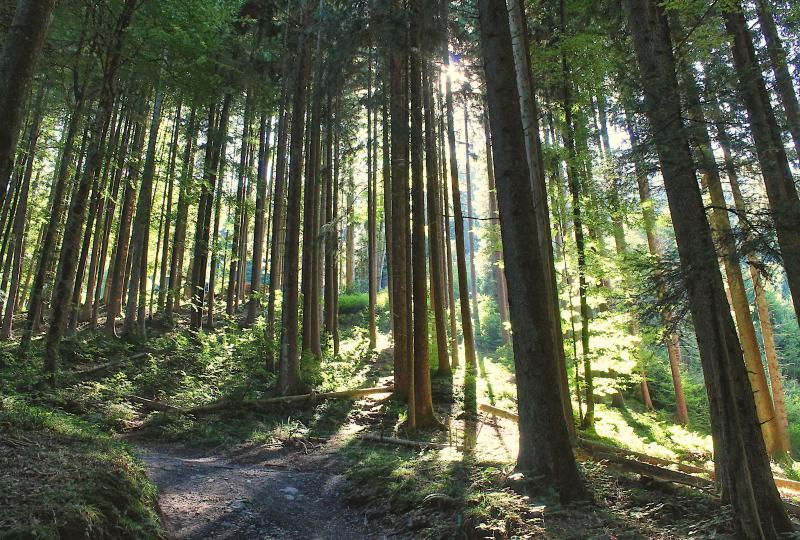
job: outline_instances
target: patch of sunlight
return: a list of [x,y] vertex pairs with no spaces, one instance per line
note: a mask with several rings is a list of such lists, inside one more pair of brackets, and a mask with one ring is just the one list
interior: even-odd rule
[[595,431],[599,437],[618,446],[665,459],[676,460],[689,455],[710,457],[713,448],[711,437],[694,432],[685,427],[660,420],[656,414],[636,411],[629,408],[620,409],[601,404],[596,404]]

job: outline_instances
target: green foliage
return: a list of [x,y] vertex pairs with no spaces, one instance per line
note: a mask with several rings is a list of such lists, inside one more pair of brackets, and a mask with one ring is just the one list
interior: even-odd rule
[[479,305],[480,321],[481,321],[480,332],[476,337],[477,345],[480,349],[487,350],[495,350],[503,344],[502,325],[496,300],[492,297],[481,296]]
[[369,298],[367,293],[354,293],[344,293],[339,296],[339,310],[340,314],[354,314],[363,312],[369,307]]

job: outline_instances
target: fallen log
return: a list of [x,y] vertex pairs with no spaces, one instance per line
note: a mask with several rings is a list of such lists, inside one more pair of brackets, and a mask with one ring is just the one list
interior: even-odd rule
[[662,467],[627,458],[614,454],[605,454],[596,457],[605,461],[613,466],[617,465],[621,470],[655,478],[661,480],[685,485],[706,491],[714,491],[716,487],[716,483],[712,480]]
[[[635,457],[637,461],[660,467],[675,467],[680,471],[691,474],[701,474],[708,475],[711,480],[715,479],[714,471],[688,464],[673,461],[630,450],[613,447],[578,437],[579,446],[592,454],[601,453],[607,455],[614,455],[622,457],[629,456]],[[519,419],[518,414],[486,404],[480,404],[479,409],[499,417],[518,423]],[[780,477],[774,477],[775,484],[779,488],[800,493],[800,482]],[[800,505],[797,510],[800,516]]]
[[266,398],[255,400],[222,400],[206,405],[181,410],[177,410],[186,414],[200,415],[233,408],[262,408],[271,406],[301,402],[334,399],[351,399],[376,394],[393,393],[393,386],[384,386],[382,387],[375,387],[323,393],[312,393],[297,395]]
[[447,444],[422,441],[418,441],[392,437],[384,437],[380,435],[372,434],[365,434],[360,437],[361,440],[369,442],[418,448],[425,449],[429,448],[440,449],[455,448]]
[[683,472],[693,474],[709,474],[713,476],[713,471],[703,468],[687,464],[676,462],[626,449],[609,446],[582,438],[578,438],[579,446],[592,453],[598,452],[603,453],[611,453],[623,456],[633,456],[639,461],[654,465],[668,468],[673,466]]

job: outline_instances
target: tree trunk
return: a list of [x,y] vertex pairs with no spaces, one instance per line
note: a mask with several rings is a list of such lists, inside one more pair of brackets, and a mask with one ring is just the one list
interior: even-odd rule
[[5,37],[0,59],[0,123],[3,127],[0,131],[0,206],[5,199],[13,167],[20,127],[26,111],[25,106],[30,90],[36,67],[43,46],[56,0],[17,0],[15,12]]
[[[406,271],[411,262],[407,257],[407,245],[409,241],[408,201],[409,157],[409,117],[407,87],[408,45],[404,33],[397,33],[397,45],[389,54],[390,87],[391,140],[392,218],[393,222],[392,243],[392,275],[393,285],[392,322],[394,346],[394,387],[396,396],[407,401],[408,407],[407,425],[413,429],[415,422],[413,382],[413,336],[409,333],[410,309],[408,298],[410,285]],[[405,22],[405,9],[395,1],[393,5],[395,15]]]
[[545,281],[542,246],[531,249],[530,238],[538,238],[538,225],[534,214],[543,208],[534,208],[519,105],[519,96],[515,79],[511,39],[505,2],[480,0],[478,4],[481,45],[486,72],[488,99],[499,207],[505,257],[505,272],[510,292],[510,314],[513,326],[516,330],[513,334],[520,436],[520,447],[516,468],[535,478],[543,478],[546,486],[555,485],[562,501],[585,499],[587,495],[576,466],[559,395],[557,354],[551,326],[561,322],[552,318],[552,312],[548,307],[548,292],[541,284]]
[[51,219],[47,221],[38,259],[28,304],[28,314],[20,345],[20,355],[24,357],[29,346],[32,334],[38,330],[40,320],[42,316],[42,307],[45,283],[57,245],[58,230],[63,218],[68,178],[73,159],[75,140],[83,113],[84,100],[83,94],[79,94],[62,137],[62,149],[50,197]]
[[[414,407],[413,425],[410,421],[409,427],[425,428],[438,424],[433,412],[429,359],[428,292],[425,227],[425,187],[423,150],[425,142],[425,132],[423,118],[423,71],[425,67],[420,33],[423,22],[423,0],[412,0],[411,7],[412,24],[409,81],[411,128],[411,161],[412,183],[411,189],[412,209],[412,253],[413,339],[413,367],[411,373],[413,377]],[[431,171],[435,178],[435,167]]]
[[[788,419],[785,403],[785,398],[771,319],[764,288],[764,282],[760,272],[761,263],[753,252],[746,253],[750,275],[753,285],[755,300],[762,337],[772,393],[772,401],[776,417],[777,439],[777,451],[786,452],[790,450],[790,442],[788,432]],[[735,208],[740,215],[745,215],[748,209],[740,189],[737,171],[730,149],[730,139],[720,118],[715,100],[712,99],[710,112],[717,131],[717,139],[723,152],[725,169],[732,192]],[[747,238],[751,237],[750,227],[746,220],[739,220],[739,225]]]
[[475,235],[473,222],[475,218],[472,200],[471,165],[471,153],[469,131],[469,109],[467,101],[465,96],[464,101],[464,126],[465,148],[465,171],[467,214],[467,235],[469,247],[469,270],[470,296],[472,304],[472,309],[475,327],[475,333],[481,334],[480,319],[478,303],[477,274],[475,267]]
[[310,8],[307,2],[303,2],[302,21],[298,34],[298,41],[292,86],[291,137],[287,191],[286,231],[284,257],[284,288],[282,312],[282,327],[280,343],[280,364],[278,384],[279,392],[283,395],[301,394],[302,384],[300,378],[300,361],[298,347],[298,311],[299,307],[298,286],[298,278],[300,230],[300,207],[302,191],[303,154],[305,125],[304,118],[305,114],[311,47],[306,31],[310,16]]
[[265,206],[268,196],[268,183],[267,178],[270,165],[269,160],[269,148],[272,124],[271,119],[266,113],[262,113],[260,121],[259,132],[258,161],[253,252],[253,261],[251,279],[250,298],[248,304],[246,324],[250,326],[254,323],[261,304],[262,264],[264,246]]
[[437,73],[432,62],[428,59],[425,63],[423,75],[423,102],[425,111],[425,150],[427,181],[428,239],[430,256],[431,288],[431,300],[435,326],[438,364],[437,372],[441,375],[449,376],[452,372],[447,345],[447,338],[445,306],[446,301],[443,251],[442,212],[440,177],[441,168],[439,166],[436,136],[436,116],[434,108],[432,79]]
[[124,335],[135,335],[140,338],[146,337],[146,285],[148,253],[152,208],[153,184],[155,170],[156,148],[158,133],[161,121],[161,111],[163,99],[159,81],[156,88],[147,148],[132,233],[131,269],[125,313],[122,331]]
[[732,231],[727,205],[723,191],[718,167],[714,156],[695,73],[691,66],[679,66],[682,72],[683,86],[685,91],[690,124],[689,133],[696,147],[702,187],[709,192],[712,208],[710,212],[710,221],[718,249],[718,255],[722,259],[739,336],[765,444],[768,454],[788,450],[779,448],[779,440],[778,425],[763,366],[741,269],[740,261]]
[[[652,257],[660,258],[662,254],[656,235],[656,222],[648,176],[643,162],[639,138],[634,128],[630,112],[626,109],[626,120],[627,130],[632,149],[635,173],[637,180],[639,198],[642,210],[645,233],[647,240],[649,253]],[[681,356],[680,342],[676,331],[670,330],[668,334],[664,337],[672,378],[676,401],[676,416],[678,423],[685,425],[689,424],[688,410],[683,389],[680,370]],[[662,321],[668,328],[674,325],[674,314],[665,309],[661,315]],[[663,298],[665,291],[662,284],[657,291],[659,299]]]
[[[223,126],[221,117],[219,129],[216,135],[217,139],[212,160],[215,167],[215,187],[208,192],[206,211],[208,212],[210,227],[210,209],[213,205],[213,229],[208,229],[204,233],[209,240],[206,241],[207,248],[204,258],[206,262],[210,253],[209,272],[207,294],[205,298],[206,326],[210,329],[214,328],[214,317],[216,305],[216,278],[218,271],[224,278],[225,270],[225,257],[220,270],[219,258],[221,250],[219,243],[219,233],[220,229],[223,193],[223,186],[225,182],[225,170],[227,150],[227,114]],[[238,256],[236,249],[232,253],[232,259]],[[205,276],[205,264],[199,271]],[[242,152],[246,146],[242,144]],[[241,200],[237,198],[237,206]]]
[[510,339],[508,313],[508,298],[505,278],[502,267],[502,247],[500,239],[500,232],[499,215],[497,207],[496,186],[494,172],[490,130],[488,116],[488,104],[482,120],[484,128],[485,144],[485,152],[487,163],[487,169],[489,209],[489,218],[496,221],[492,221],[492,236],[490,241],[494,244],[492,248],[492,269],[496,291],[496,298],[500,319],[503,342],[509,345]]
[[167,191],[164,217],[160,269],[157,306],[159,312],[164,313],[166,306],[169,272],[168,267],[170,260],[170,231],[174,217],[173,210],[173,201],[176,163],[181,122],[182,101],[178,101],[176,108],[172,137],[169,150],[169,159],[167,171]]
[[[450,161],[450,175],[456,247],[456,264],[458,273],[459,297],[466,366],[465,375],[465,409],[468,414],[477,415],[477,391],[476,387],[477,363],[473,330],[470,312],[466,262],[465,256],[464,223],[458,174],[454,122],[452,86],[451,78],[449,74],[449,54],[446,45],[443,56],[446,74],[445,95],[445,102],[447,118],[447,133]],[[443,2],[443,7],[447,7],[448,2]]]
[[657,148],[686,284],[710,403],[712,428],[715,441],[717,476],[734,510],[737,538],[777,538],[793,529],[774,482],[760,429],[735,326],[727,303],[710,230],[694,170],[686,132],[678,118],[682,118],[675,66],[666,17],[662,7],[652,0],[644,2],[626,0],[625,5],[642,79],[646,112],[652,127],[652,136]]
[[792,77],[787,66],[786,53],[777,29],[769,0],[755,0],[759,24],[767,47],[767,51],[774,76],[778,94],[785,112],[788,126],[794,145],[796,155],[796,159],[800,160],[800,108]]
[[377,143],[373,136],[373,114],[372,101],[373,97],[372,80],[372,48],[370,44],[368,56],[367,118],[367,165],[368,199],[367,203],[368,219],[367,227],[368,253],[368,323],[369,345],[370,349],[375,349],[377,337],[376,324],[376,300],[377,294],[376,271],[376,245],[377,241],[376,212],[377,165],[373,160],[373,148]]
[[750,32],[739,2],[734,2],[730,10],[724,14],[726,28],[732,42],[733,59],[739,82],[739,93],[746,106],[758,159],[764,180],[778,240],[796,315],[800,321],[800,202],[769,96],[763,79]]
[[27,151],[27,161],[21,184],[11,233],[13,237],[13,252],[9,252],[9,257],[13,258],[11,272],[10,287],[6,289],[5,306],[0,333],[0,339],[6,340],[11,338],[14,313],[18,297],[25,244],[25,233],[28,210],[28,199],[37,145],[43,113],[42,103],[46,92],[46,83],[42,82],[39,88],[30,129]]
[[289,69],[287,60],[282,68],[285,75],[278,120],[277,137],[275,152],[275,179],[273,199],[272,230],[270,241],[270,263],[267,305],[267,326],[266,331],[268,342],[272,345],[267,353],[266,368],[270,373],[275,370],[276,353],[274,328],[276,305],[276,294],[280,287],[280,276],[282,272],[281,250],[283,245],[282,230],[284,219],[286,183],[286,167],[289,113],[289,90],[292,86],[292,75]]
[[[583,226],[582,207],[584,203],[582,193],[582,183],[579,177],[578,156],[575,145],[575,128],[572,109],[572,85],[569,65],[564,50],[561,55],[563,78],[565,124],[564,143],[567,154],[567,172],[569,188],[572,199],[572,214],[576,246],[578,257],[578,272],[581,325],[581,340],[582,360],[584,368],[585,401],[586,409],[582,422],[584,428],[594,428],[594,389],[589,347],[589,329],[590,309],[588,303],[588,286],[586,266],[585,240]],[[561,25],[565,25],[563,0],[561,0]]]
[[133,217],[133,211],[136,200],[138,176],[140,172],[138,160],[142,154],[144,146],[144,127],[137,118],[135,129],[132,156],[137,159],[129,160],[128,171],[120,216],[118,224],[109,291],[106,323],[105,327],[108,335],[116,335],[116,318],[120,312],[123,289],[125,282],[126,267],[129,257],[131,228]]
[[232,315],[238,299],[238,285],[241,278],[242,266],[245,261],[240,259],[240,251],[242,240],[242,230],[246,185],[248,181],[247,174],[247,167],[251,119],[252,111],[252,91],[247,91],[243,123],[242,140],[238,175],[237,198],[234,207],[234,227],[233,231],[228,284],[226,295],[226,314]]
[[175,222],[173,248],[170,261],[169,282],[165,311],[165,319],[172,324],[175,307],[180,305],[181,287],[185,249],[189,203],[189,196],[193,183],[192,179],[194,167],[194,144],[197,130],[196,123],[196,108],[192,107],[186,131],[186,136],[181,175],[180,186]]

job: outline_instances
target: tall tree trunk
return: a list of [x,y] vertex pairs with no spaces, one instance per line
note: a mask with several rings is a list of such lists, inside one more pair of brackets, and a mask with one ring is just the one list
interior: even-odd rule
[[251,279],[250,298],[248,304],[246,324],[250,326],[254,323],[261,304],[262,266],[264,244],[265,206],[268,195],[268,183],[267,178],[270,165],[269,160],[269,144],[272,124],[271,119],[266,113],[262,113],[259,128],[258,162],[253,250],[253,261]]
[[[422,4],[424,0],[413,0],[411,4],[412,31],[409,78],[411,129],[411,161],[412,183],[411,190],[412,210],[412,253],[413,339],[413,367],[411,371],[413,377],[414,409],[413,424],[409,423],[411,428],[424,428],[439,424],[433,413],[429,358],[428,291],[425,227],[425,187],[423,150],[425,142],[425,132],[423,118],[423,70],[425,66],[422,56],[421,27],[423,23]],[[435,179],[435,166],[432,172]]]
[[[282,230],[284,219],[286,183],[286,169],[287,147],[289,124],[289,89],[292,83],[291,76],[287,68],[278,122],[275,155],[275,184],[273,198],[272,230],[270,241],[270,263],[267,305],[267,326],[266,330],[268,342],[273,343],[275,339],[274,325],[276,308],[276,294],[280,289],[279,283],[282,270],[281,258],[282,240]],[[275,370],[276,350],[273,346],[267,354],[266,365],[267,370],[271,372]]]
[[87,200],[90,188],[99,171],[103,154],[103,147],[113,107],[116,72],[121,58],[121,51],[127,28],[137,5],[136,0],[126,0],[116,22],[111,44],[105,58],[104,70],[97,111],[92,130],[92,139],[89,147],[83,172],[74,194],[67,220],[53,295],[53,299],[45,350],[45,369],[54,384],[60,360],[60,342],[67,325],[75,278],[80,234],[83,227]]
[[253,98],[252,91],[247,91],[243,123],[242,141],[238,174],[237,202],[234,206],[234,227],[233,231],[228,284],[226,295],[226,313],[232,316],[238,297],[238,285],[241,278],[242,268],[245,261],[240,259],[240,254],[242,239],[242,230],[246,185],[248,178],[247,168],[251,119]]
[[498,222],[492,222],[492,236],[490,241],[493,243],[491,255],[493,277],[495,282],[496,298],[500,318],[502,337],[505,344],[510,344],[510,335],[508,327],[508,298],[505,278],[502,268],[502,247],[499,235],[500,231],[499,216],[497,207],[496,186],[494,172],[490,130],[488,116],[488,106],[485,106],[486,111],[482,119],[484,129],[485,147],[485,152],[487,163],[487,169],[489,209],[489,218]]
[[[90,323],[90,329],[97,329],[100,305],[104,297],[104,291],[107,296],[108,280],[112,273],[110,268],[105,280],[103,276],[106,271],[106,262],[116,207],[116,202],[118,198],[124,170],[123,161],[127,155],[129,146],[131,142],[131,131],[132,125],[131,116],[128,112],[125,121],[125,126],[123,130],[121,140],[115,155],[116,160],[114,164],[111,195],[106,206],[102,229],[103,238],[98,263],[97,275],[95,281],[94,298],[91,306]],[[115,253],[112,251],[111,264],[115,258]]]
[[134,130],[133,155],[134,159],[129,161],[121,211],[117,229],[117,238],[115,244],[113,263],[111,268],[107,315],[105,327],[107,334],[112,335],[116,334],[116,318],[120,313],[127,263],[129,259],[131,225],[132,227],[134,205],[136,200],[138,177],[140,173],[139,162],[144,146],[144,127],[137,118]]
[[478,304],[478,298],[477,275],[475,267],[475,235],[473,222],[475,218],[472,200],[471,159],[471,152],[469,130],[469,108],[465,95],[464,102],[464,127],[465,149],[465,172],[467,215],[467,234],[469,249],[469,272],[470,296],[472,303],[472,309],[475,327],[475,333],[481,334],[479,309]]
[[55,4],[55,0],[17,0],[14,16],[6,34],[0,58],[0,123],[3,127],[0,131],[0,204],[4,202],[12,171],[20,127],[25,114],[25,106],[30,90],[36,67],[43,45]]
[[712,428],[715,441],[717,476],[734,510],[737,538],[776,538],[794,530],[774,482],[760,429],[735,326],[727,303],[710,230],[694,170],[686,130],[678,119],[682,118],[675,66],[667,21],[663,8],[653,0],[641,1],[626,0],[625,5],[642,79],[646,112],[652,127],[652,136],[657,149],[683,270],[710,403]]
[[[407,259],[407,244],[409,244],[408,198],[409,128],[407,59],[408,45],[404,32],[396,36],[398,42],[389,55],[391,131],[391,144],[392,214],[393,225],[392,240],[392,262],[393,298],[392,311],[394,350],[394,381],[395,395],[408,402],[408,427],[413,428],[415,424],[415,417],[413,382],[413,336],[409,333],[410,309],[408,298],[411,289],[406,270],[412,262]],[[405,20],[404,8],[395,1],[392,6],[399,19]]]
[[74,148],[80,122],[83,116],[84,98],[82,92],[77,98],[62,137],[62,149],[50,196],[51,219],[47,221],[41,244],[40,255],[38,260],[28,303],[28,314],[20,344],[20,355],[25,356],[33,334],[38,330],[41,317],[45,283],[56,250],[58,230],[63,219],[68,178],[73,159]]
[[368,323],[369,345],[370,349],[375,349],[377,337],[376,324],[376,300],[377,294],[376,271],[377,215],[376,211],[377,165],[373,160],[374,155],[373,148],[377,143],[373,136],[373,112],[372,101],[373,97],[372,76],[372,48],[370,44],[368,57],[367,119],[367,168],[368,196],[367,207],[368,217],[367,221],[368,261]]
[[158,295],[158,311],[164,313],[166,306],[169,270],[168,265],[170,261],[170,235],[172,222],[174,218],[173,209],[173,201],[176,163],[181,122],[182,103],[180,100],[176,107],[172,137],[169,150],[169,158],[167,170],[167,195],[166,195],[162,242]]
[[733,59],[739,82],[739,92],[746,106],[758,159],[763,176],[789,286],[796,314],[800,321],[800,201],[767,90],[763,79],[751,36],[740,4],[737,0],[724,15],[726,28],[732,42]]
[[[210,254],[207,294],[205,298],[206,326],[212,330],[215,324],[216,296],[216,278],[218,271],[224,278],[225,270],[225,252],[220,245],[219,238],[221,219],[223,192],[223,186],[225,182],[225,170],[227,151],[227,131],[219,131],[217,135],[219,137],[212,160],[216,167],[216,184],[214,189],[209,191],[207,210],[213,206],[213,228],[206,233],[209,239],[206,257]],[[221,251],[224,255],[221,269],[219,260]],[[239,257],[236,249],[232,253],[232,258]],[[237,206],[241,206],[241,200],[237,198]],[[245,144],[242,144],[242,151],[245,151]]]
[[[788,421],[783,386],[772,324],[764,287],[764,282],[760,272],[761,263],[752,251],[746,254],[750,274],[753,285],[754,294],[770,381],[772,400],[776,417],[777,438],[777,450],[785,452],[790,449],[790,444],[788,432]],[[731,151],[730,139],[724,125],[720,120],[720,116],[715,99],[707,100],[710,104],[710,116],[716,127],[717,139],[723,152],[725,170],[732,192],[736,212],[740,215],[746,215],[748,209],[739,185],[738,175]],[[740,219],[739,224],[746,238],[750,238],[752,234],[749,224],[746,220]]]
[[[582,206],[584,205],[578,162],[579,157],[576,150],[575,135],[575,126],[573,117],[572,86],[570,69],[565,52],[561,51],[561,61],[564,80],[563,87],[565,122],[564,143],[567,153],[567,172],[569,188],[572,199],[572,214],[576,246],[578,257],[578,272],[581,325],[581,340],[582,360],[584,368],[585,398],[586,410],[583,416],[583,427],[592,429],[594,425],[594,389],[589,347],[589,329],[590,309],[588,303],[588,286],[586,264],[585,241],[583,226]],[[562,28],[565,22],[564,13],[564,4],[563,0],[560,3]]]
[[186,131],[186,135],[176,216],[173,246],[170,263],[168,295],[166,300],[165,317],[168,322],[172,324],[174,310],[180,303],[182,278],[189,205],[189,196],[193,183],[192,179],[194,167],[194,144],[197,130],[196,123],[196,108],[192,107]]
[[556,346],[550,326],[561,322],[553,319],[544,282],[544,254],[540,245],[531,250],[530,238],[538,238],[538,225],[534,213],[543,209],[534,207],[515,77],[511,39],[505,2],[480,0],[478,4],[481,45],[487,76],[487,88],[500,216],[506,265],[505,271],[510,291],[510,313],[513,327],[517,330],[513,333],[518,406],[520,418],[520,449],[517,461],[517,469],[554,485],[563,501],[587,498],[586,492],[577,469],[561,404]]
[[789,448],[779,448],[780,436],[768,385],[763,366],[741,269],[740,261],[732,231],[727,205],[723,191],[718,167],[714,156],[695,73],[691,66],[680,65],[687,104],[690,136],[696,147],[702,187],[709,192],[711,204],[710,221],[718,249],[718,255],[722,260],[743,353],[767,452],[771,455],[778,451],[785,451]]
[[0,330],[0,339],[5,340],[11,338],[13,318],[19,292],[22,266],[25,244],[25,233],[28,210],[28,200],[35,156],[43,113],[42,103],[46,92],[46,83],[42,82],[38,91],[31,124],[27,150],[27,161],[20,188],[18,201],[14,215],[12,231],[14,251],[9,253],[9,257],[13,257],[10,285],[8,289],[3,288],[6,292],[4,313]]
[[132,233],[131,270],[122,333],[126,335],[135,335],[141,338],[146,336],[146,285],[148,252],[152,209],[153,183],[155,171],[156,148],[161,118],[161,112],[163,97],[159,81],[156,87],[147,148]]
[[[465,256],[464,223],[458,174],[454,121],[452,83],[449,73],[449,53],[446,45],[443,55],[446,74],[445,93],[445,102],[447,118],[447,133],[450,162],[450,175],[456,247],[456,264],[458,273],[459,297],[465,354],[465,409],[468,414],[477,414],[477,391],[476,387],[477,361],[472,323],[470,312],[466,262]],[[445,9],[444,21],[446,26],[447,17]],[[443,7],[447,7],[448,2],[443,2]]]
[[311,49],[309,40],[306,34],[310,16],[310,8],[307,1],[302,6],[302,22],[298,34],[297,54],[294,67],[295,71],[292,84],[291,137],[287,190],[286,231],[284,257],[284,288],[282,312],[282,327],[280,343],[280,364],[278,384],[279,392],[283,395],[299,394],[303,386],[300,377],[300,361],[298,347],[298,313],[299,309],[298,278],[300,232],[300,207],[302,191],[303,156],[306,102]]
[[431,300],[436,336],[438,366],[437,371],[440,375],[449,376],[452,372],[447,345],[447,338],[445,306],[446,299],[443,267],[442,219],[441,221],[442,209],[439,161],[436,136],[436,113],[434,109],[432,78],[436,72],[431,61],[426,58],[423,74],[423,100],[425,116],[425,150],[427,181],[427,200],[428,240],[430,256],[431,288]]

